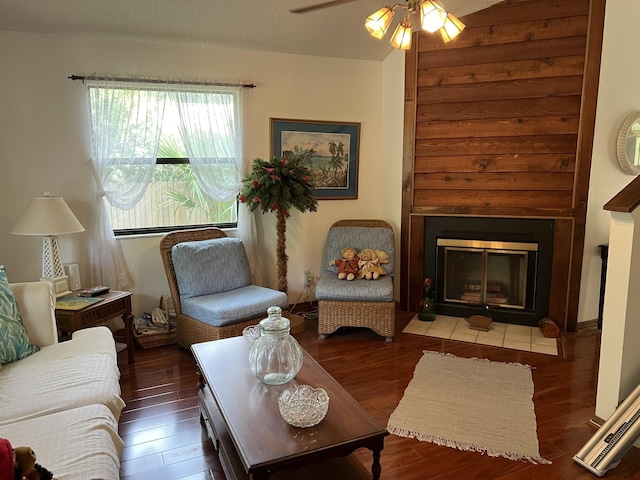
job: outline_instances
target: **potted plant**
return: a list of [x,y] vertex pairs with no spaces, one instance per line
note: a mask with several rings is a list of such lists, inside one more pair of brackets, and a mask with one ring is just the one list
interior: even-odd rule
[[295,158],[289,161],[284,157],[280,159],[274,157],[268,161],[258,158],[254,160],[250,174],[242,180],[243,187],[238,201],[246,204],[250,213],[259,208],[264,213],[272,212],[276,214],[277,244],[277,274],[278,290],[286,293],[288,289],[287,278],[286,229],[286,221],[290,216],[291,210],[295,208],[301,212],[309,211],[313,212],[317,211],[317,202],[313,195],[311,182],[311,172],[302,162],[302,158]]

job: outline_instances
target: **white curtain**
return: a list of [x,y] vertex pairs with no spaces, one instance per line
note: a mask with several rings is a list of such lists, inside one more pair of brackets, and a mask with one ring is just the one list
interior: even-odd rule
[[115,240],[105,199],[113,206],[123,209],[131,209],[140,199],[146,190],[154,171],[166,98],[166,85],[153,85],[142,83],[122,83],[105,80],[87,80],[85,84],[88,92],[91,124],[91,143],[92,153],[91,164],[95,181],[95,192],[88,234],[92,285],[102,285],[121,290],[132,285],[132,280],[119,246]]
[[[170,99],[178,105],[181,137],[186,147],[189,159],[201,189],[217,201],[225,201],[235,198],[241,190],[243,170],[242,103],[242,87],[197,87],[186,85],[184,86],[171,86]],[[251,267],[254,283],[262,284],[261,266],[257,255],[255,215],[247,213],[245,205],[241,205],[238,214],[238,236],[243,242]]]
[[242,102],[242,87],[198,87],[186,85],[182,87],[171,86],[170,99],[178,105],[180,124],[180,132],[199,186],[213,199],[223,202],[234,198],[238,195],[241,186],[242,156],[242,126],[241,122]]

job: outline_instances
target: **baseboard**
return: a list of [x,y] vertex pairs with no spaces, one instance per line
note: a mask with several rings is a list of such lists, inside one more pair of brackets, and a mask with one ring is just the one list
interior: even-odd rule
[[290,312],[293,313],[297,313],[308,312],[313,310],[317,308],[317,304],[316,304],[313,301],[309,302],[298,303],[293,308],[292,306]]
[[591,425],[597,427],[595,428],[600,428],[605,422],[605,420],[599,417],[594,415],[594,417],[593,415],[589,421],[589,422]]
[[592,320],[585,321],[583,322],[579,322],[577,325],[578,329],[578,333],[579,332],[586,329],[596,327],[597,329],[598,322],[597,318]]

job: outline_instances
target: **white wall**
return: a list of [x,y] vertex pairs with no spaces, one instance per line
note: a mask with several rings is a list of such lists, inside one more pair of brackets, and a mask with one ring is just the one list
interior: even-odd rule
[[[317,214],[293,212],[287,226],[287,252],[289,256],[289,298],[295,301],[303,287],[303,270],[308,267],[317,275],[323,269],[322,250],[328,227],[339,218],[382,218],[391,222],[399,238],[401,194],[403,55],[395,52],[386,62],[361,61],[212,48],[176,46],[115,40],[0,32],[0,166],[0,263],[6,266],[10,281],[29,281],[41,277],[41,238],[13,236],[9,232],[29,198],[48,192],[63,196],[80,221],[86,225],[88,216],[90,175],[88,166],[89,146],[85,93],[82,83],[66,79],[71,74],[109,73],[123,75],[143,75],[165,78],[203,79],[255,83],[257,88],[245,91],[244,102],[245,121],[244,158],[248,164],[256,157],[269,158],[269,117],[361,123],[358,200],[320,200]],[[135,283],[132,289],[135,315],[156,306],[160,295],[169,292],[158,250],[159,236],[144,236],[120,241]],[[258,220],[266,284],[275,288],[275,215],[266,215]],[[64,263],[80,263],[82,281],[87,284],[88,262],[85,233],[60,237]]]
[[640,3],[636,0],[616,0],[607,2],[595,129],[584,250],[578,321],[585,321],[597,318],[600,282],[601,259],[598,244],[608,244],[611,221],[611,213],[603,210],[603,206],[614,196],[634,179],[625,173],[621,170],[616,158],[616,141],[619,129],[628,114],[640,110],[640,90],[637,85],[640,74],[640,64],[636,61],[633,52],[637,42],[637,26],[640,19]]
[[[401,217],[403,145],[404,115],[404,73],[405,63],[405,53],[399,50],[395,50],[383,61],[383,93],[382,97],[383,119],[383,129],[385,133],[383,141],[383,158],[381,163],[384,176],[384,182],[382,189],[385,201],[382,203],[379,218],[387,219],[393,226],[395,233],[396,256],[395,261],[396,268],[400,267],[400,223]],[[397,274],[395,284],[395,298],[399,299],[400,276]]]

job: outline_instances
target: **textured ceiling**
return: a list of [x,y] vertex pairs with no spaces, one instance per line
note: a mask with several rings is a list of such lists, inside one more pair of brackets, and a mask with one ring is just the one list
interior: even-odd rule
[[[301,14],[289,13],[291,9],[322,3],[327,0],[0,0],[0,30],[6,31],[90,36],[138,40],[165,43],[221,47],[370,60],[383,60],[391,51],[388,41],[391,32],[382,40],[372,39],[363,26],[366,16],[391,2],[387,0],[354,0],[341,5]],[[439,4],[460,18],[497,3],[503,0],[439,0]],[[396,19],[390,29],[395,29]]]

